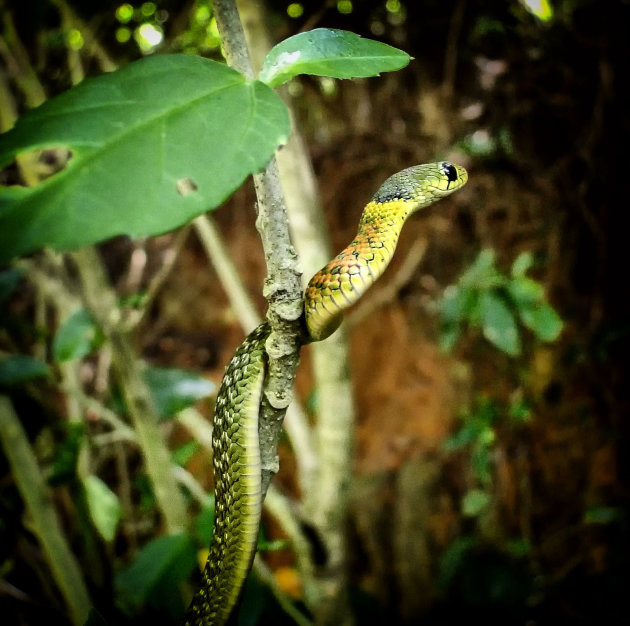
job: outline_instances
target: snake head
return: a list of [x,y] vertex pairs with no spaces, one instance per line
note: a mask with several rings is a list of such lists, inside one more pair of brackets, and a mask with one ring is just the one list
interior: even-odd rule
[[434,163],[412,166],[393,175],[384,182],[374,196],[373,201],[379,203],[398,201],[410,202],[414,204],[412,211],[425,207],[450,194],[465,185],[468,179],[468,174],[464,168],[446,161],[442,161]]

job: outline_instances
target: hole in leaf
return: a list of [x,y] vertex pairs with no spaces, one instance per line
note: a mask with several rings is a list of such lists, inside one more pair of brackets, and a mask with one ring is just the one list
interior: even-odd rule
[[194,180],[188,177],[177,179],[176,188],[178,193],[184,197],[196,191],[197,191],[198,187]]
[[73,156],[72,151],[64,146],[59,146],[22,152],[16,156],[14,162],[6,166],[0,173],[0,184],[8,186],[20,186],[33,187],[57,174],[65,169]]

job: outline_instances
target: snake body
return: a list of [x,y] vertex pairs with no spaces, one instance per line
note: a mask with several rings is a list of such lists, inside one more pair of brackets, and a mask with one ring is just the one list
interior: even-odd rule
[[[225,624],[237,602],[255,554],[262,504],[260,454],[258,436],[258,414],[266,367],[265,342],[270,332],[269,324],[263,323],[252,332],[239,347],[227,368],[217,396],[213,434],[213,459],[215,479],[215,515],[212,541],[200,588],[193,598],[185,618],[186,626],[220,626]],[[465,168],[443,161],[408,168],[387,179],[364,209],[355,239],[310,280],[304,295],[305,342],[325,339],[339,326],[343,311],[356,302],[383,272],[392,258],[403,224],[412,213],[435,202],[463,186],[467,180]]]

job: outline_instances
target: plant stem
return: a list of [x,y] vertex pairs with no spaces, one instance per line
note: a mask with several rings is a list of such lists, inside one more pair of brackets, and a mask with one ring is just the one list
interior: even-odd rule
[[[290,239],[286,209],[275,158],[270,161],[263,173],[253,176],[258,202],[258,217],[256,222],[261,238],[267,265],[267,275],[264,292],[269,304],[267,315],[272,331],[266,346],[269,357],[269,370],[266,378],[259,423],[262,469],[262,482],[263,498],[273,475],[278,471],[277,447],[282,431],[282,422],[287,407],[291,399],[291,390],[299,360],[299,348],[301,344],[301,331],[302,297],[297,257]],[[212,5],[218,28],[229,65],[253,79],[253,71],[238,11],[233,0],[213,0]]]
[[142,367],[132,346],[130,335],[121,328],[120,311],[116,304],[116,297],[106,277],[102,262],[96,250],[90,247],[72,253],[82,285],[81,294],[88,309],[101,328],[111,347],[115,373],[143,455],[147,473],[152,485],[158,506],[164,518],[167,532],[174,533],[186,528],[186,505],[173,474],[170,453],[164,441],[151,396],[143,376]]
[[[317,624],[348,624],[353,622],[347,596],[346,518],[349,502],[349,478],[352,473],[354,409],[348,363],[347,334],[339,332],[328,340],[312,344],[313,368],[319,399],[315,437],[308,436],[309,461],[301,459],[299,480],[303,495],[303,516],[325,549],[326,561],[323,567],[314,568],[308,543],[300,540],[301,532],[290,532],[304,585],[305,601],[315,615]],[[293,129],[289,142],[276,156],[291,222],[291,233],[307,277],[325,265],[331,257],[330,246],[314,172],[305,143],[296,128],[292,114]],[[245,22],[250,49],[256,56],[255,63],[259,67],[270,45],[266,35],[260,3],[247,0],[239,0],[238,4],[247,18]],[[290,111],[290,100],[285,96],[285,101]],[[295,447],[296,456],[301,451]]]
[[56,514],[49,491],[42,476],[26,435],[9,399],[5,396],[0,396],[0,440],[20,492],[33,522],[33,529],[41,545],[53,576],[68,606],[73,624],[81,625],[87,618],[91,603],[79,566],[65,539]]

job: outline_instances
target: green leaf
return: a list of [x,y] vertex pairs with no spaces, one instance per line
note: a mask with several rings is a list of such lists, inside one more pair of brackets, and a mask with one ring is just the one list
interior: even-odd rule
[[89,475],[83,482],[90,515],[96,528],[105,541],[110,542],[114,539],[117,526],[121,518],[121,507],[118,498],[101,479],[94,475]]
[[306,74],[339,78],[348,78],[376,76],[383,72],[398,70],[407,65],[412,57],[402,51],[374,40],[362,38],[352,32],[320,28],[290,37],[274,47],[265,58],[258,79],[273,87],[283,84],[299,74]]
[[479,435],[480,427],[479,423],[475,420],[470,419],[466,419],[463,425],[450,437],[443,443],[443,449],[447,452],[455,451],[463,448],[476,441]]
[[72,421],[63,423],[63,428],[65,435],[62,441],[55,446],[53,459],[48,482],[51,486],[58,486],[75,480],[77,473],[77,465],[85,430],[85,426],[83,422],[76,422]]
[[489,431],[489,429],[485,429],[480,435],[480,437],[473,447],[471,455],[471,466],[477,480],[482,484],[486,486],[491,486],[492,473],[491,472],[491,462],[490,445],[482,440],[483,437],[490,438],[495,438],[494,432]]
[[5,302],[15,290],[20,282],[24,274],[24,270],[20,268],[12,268],[0,272],[0,303]]
[[441,314],[445,323],[450,323],[461,322],[469,319],[476,306],[477,295],[475,290],[468,287],[463,287],[455,285],[451,285],[445,289],[439,304]]
[[82,626],[108,626],[108,624],[104,617],[93,607],[90,610],[87,621]]
[[462,286],[482,290],[486,290],[500,286],[505,283],[505,279],[498,271],[496,267],[494,250],[490,249],[483,249],[467,270],[463,273],[458,282]]
[[470,320],[474,315],[477,308],[477,292],[469,287],[457,285],[451,285],[444,290],[443,295],[438,304],[442,319],[441,320],[440,347],[444,351],[449,352],[453,349],[461,333],[463,323]]
[[487,507],[491,500],[490,495],[485,491],[478,489],[470,489],[465,495],[462,501],[462,515],[469,517],[476,517]]
[[92,317],[86,310],[82,308],[72,314],[58,330],[53,341],[53,355],[55,360],[60,363],[81,358],[90,353],[93,349],[99,345],[102,340],[102,336]]
[[28,355],[12,355],[7,357],[0,359],[0,386],[8,386],[15,385],[49,375],[49,368],[45,363]]
[[[268,587],[261,582],[256,575],[250,575],[247,579],[244,586],[242,597],[238,610],[238,615],[235,621],[236,626],[252,626],[271,622],[263,620],[263,615],[266,609],[268,610],[273,601]],[[271,623],[276,623],[272,619]]]
[[116,576],[116,588],[122,598],[136,607],[142,604],[151,598],[158,600],[154,594],[163,589],[177,590],[180,583],[186,579],[196,566],[196,553],[194,544],[189,534],[184,532],[177,534],[160,537],[149,542],[139,551],[133,562]]
[[506,287],[509,294],[515,304],[517,309],[525,308],[544,301],[544,287],[538,282],[525,276],[519,276],[509,281]]
[[452,543],[445,551],[441,557],[439,583],[443,590],[449,582],[453,579],[470,552],[475,545],[475,539],[466,536],[456,538]]
[[212,539],[214,518],[214,493],[210,497],[211,502],[208,506],[204,506],[199,513],[195,521],[193,526],[195,537],[199,544],[207,547]]
[[618,520],[621,517],[619,509],[612,507],[601,506],[599,507],[592,507],[585,511],[584,518],[584,523],[591,524],[606,525]]
[[199,375],[189,371],[173,368],[150,367],[145,372],[145,379],[149,387],[158,415],[162,417],[169,417],[194,404],[199,400],[213,394],[216,388],[215,384]]
[[532,253],[528,251],[519,254],[517,258],[514,261],[511,268],[511,273],[512,277],[519,277],[524,276],[529,269],[533,266],[534,259]]
[[136,61],[118,71],[90,79],[25,114],[11,131],[0,137],[0,166],[27,150],[46,148],[67,148],[73,153],[65,169],[34,187],[0,188],[0,264],[45,245],[61,250],[76,248],[120,234],[133,236],[158,234],[177,227],[203,212],[217,207],[252,173],[263,169],[279,144],[286,142],[290,129],[287,109],[274,91],[259,81],[249,82],[241,74],[224,65],[198,57],[183,55],[158,55]]
[[512,356],[517,356],[520,352],[520,340],[514,316],[503,299],[498,294],[493,291],[486,291],[481,294],[479,303],[480,307],[480,320],[484,337],[501,350]]
[[555,341],[559,336],[562,331],[564,325],[562,320],[551,306],[545,303],[535,306],[519,309],[519,313],[522,320],[525,325],[532,330],[541,341],[548,342]]
[[201,446],[197,440],[190,440],[180,446],[172,452],[172,459],[174,463],[183,467],[190,461],[197,451],[201,449]]
[[439,346],[442,351],[449,353],[453,350],[461,334],[461,325],[458,323],[454,323],[450,324],[443,324],[440,330]]
[[531,554],[532,550],[531,544],[526,540],[528,539],[522,537],[515,539],[507,541],[507,549],[510,555],[517,559],[524,558]]
[[529,421],[532,416],[532,411],[527,401],[521,398],[510,403],[508,410],[508,414],[511,420],[516,423],[523,423]]

